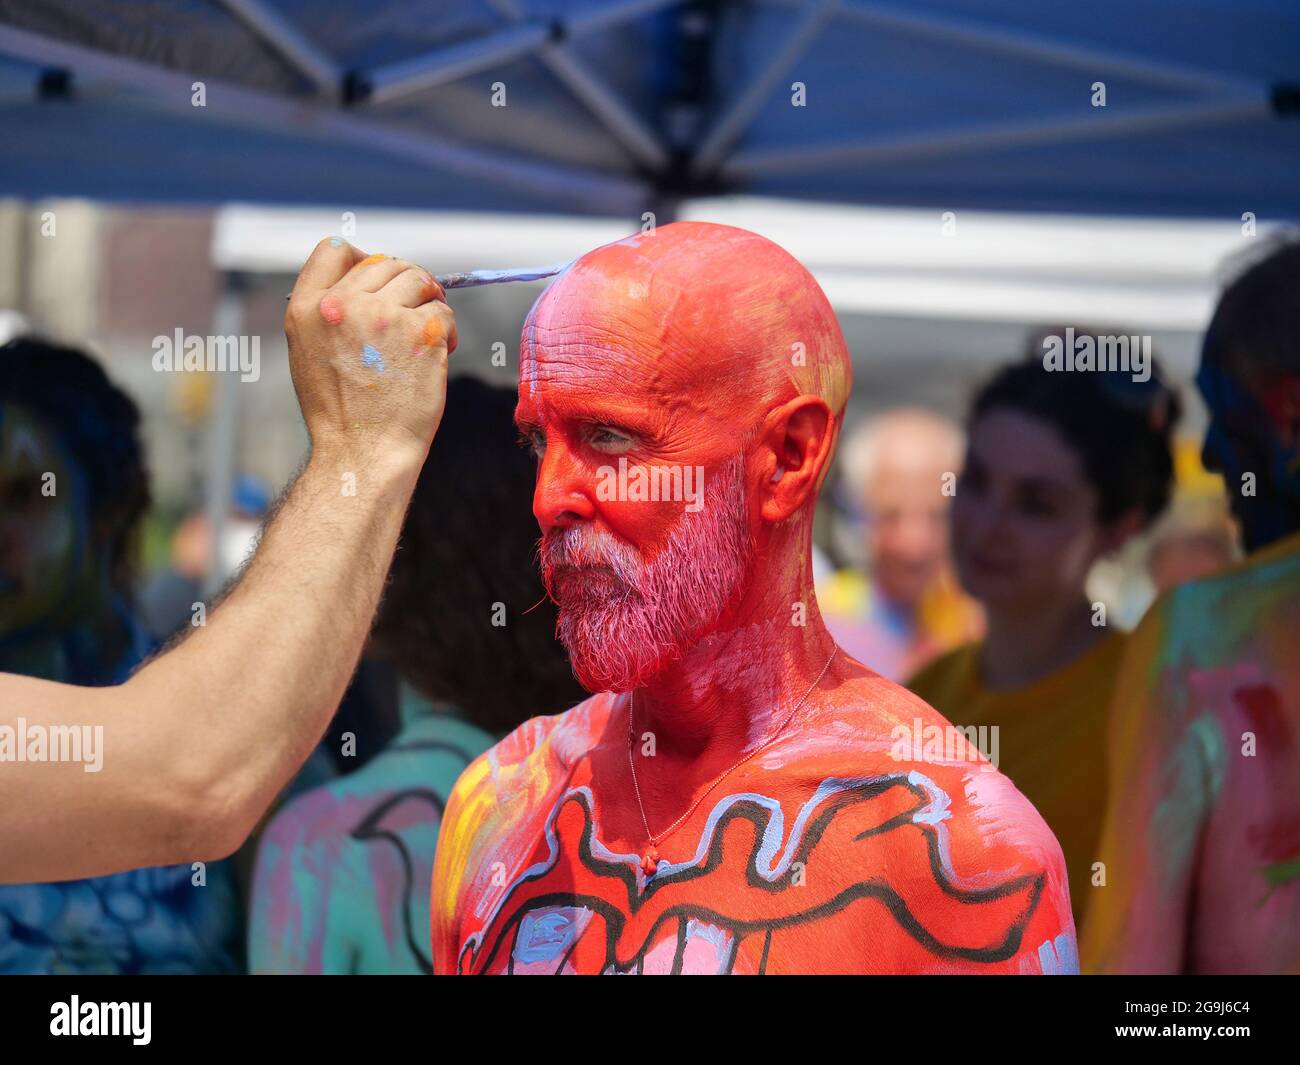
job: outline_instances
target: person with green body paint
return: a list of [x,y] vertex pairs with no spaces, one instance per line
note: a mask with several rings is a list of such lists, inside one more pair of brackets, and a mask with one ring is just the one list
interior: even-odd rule
[[1197,383],[1212,415],[1203,450],[1207,468],[1221,472],[1250,557],[1221,574],[1176,587],[1153,607],[1131,638],[1112,705],[1107,813],[1099,861],[1093,865],[1094,902],[1081,947],[1085,972],[1300,972],[1300,242],[1291,239],[1254,264],[1224,291],[1206,336]]
[[398,736],[359,769],[294,799],[272,820],[261,840],[251,899],[248,956],[253,973],[432,973],[428,947],[432,869],[444,805],[457,778],[470,762],[523,720],[519,706],[538,713],[558,713],[583,697],[554,634],[555,614],[531,561],[537,534],[529,504],[534,464],[516,442],[514,393],[462,378],[449,384],[447,412],[415,491],[375,631],[376,650],[391,659],[404,678]]

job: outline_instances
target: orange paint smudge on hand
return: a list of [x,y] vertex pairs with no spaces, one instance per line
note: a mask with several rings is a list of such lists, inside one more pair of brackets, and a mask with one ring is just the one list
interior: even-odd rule
[[385,261],[387,256],[383,254],[373,254],[362,260],[357,266],[362,267]]
[[446,339],[442,323],[438,318],[429,318],[423,327],[422,338],[424,345],[431,347],[441,345]]
[[320,314],[325,322],[330,325],[337,325],[341,323],[344,316],[342,306],[338,299],[331,295],[327,295],[321,299],[319,307]]

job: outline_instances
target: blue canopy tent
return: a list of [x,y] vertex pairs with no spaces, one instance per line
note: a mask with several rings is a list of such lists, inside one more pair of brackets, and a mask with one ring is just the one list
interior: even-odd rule
[[1144,3],[1041,4],[1012,0],[676,0],[461,0],[141,0],[0,0],[0,194],[198,202],[343,203],[635,216],[642,208],[668,212],[678,199],[725,191],[835,202],[1144,215],[1295,217],[1300,194],[1300,7],[1290,0],[1148,0]]
[[[584,215],[638,221],[645,210],[665,223],[683,202],[728,193],[846,204],[1271,221],[1300,217],[1300,6],[1292,0],[1100,0],[1083,6],[994,0],[459,0],[0,0],[0,195],[32,199],[63,196],[153,203],[327,205]],[[213,421],[210,508],[219,529],[228,496],[235,396],[227,380]],[[214,331],[239,333],[238,279],[232,277]]]

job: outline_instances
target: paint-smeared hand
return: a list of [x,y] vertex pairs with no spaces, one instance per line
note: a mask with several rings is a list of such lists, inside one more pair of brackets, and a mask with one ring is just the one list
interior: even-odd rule
[[317,246],[299,274],[288,304],[285,321],[292,378],[315,449],[370,451],[377,447],[415,450],[421,463],[440,422],[445,401],[447,361],[457,342],[456,324],[441,287],[427,271],[403,260],[365,253],[338,238],[328,238]]

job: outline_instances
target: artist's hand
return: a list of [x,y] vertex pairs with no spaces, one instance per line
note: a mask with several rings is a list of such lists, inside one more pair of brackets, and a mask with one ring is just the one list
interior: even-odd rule
[[408,455],[421,465],[440,422],[445,400],[448,356],[457,346],[456,322],[440,285],[422,267],[391,257],[369,256],[339,238],[328,238],[316,247],[299,275],[288,303],[285,324],[292,378],[315,452],[376,453],[381,449]]

